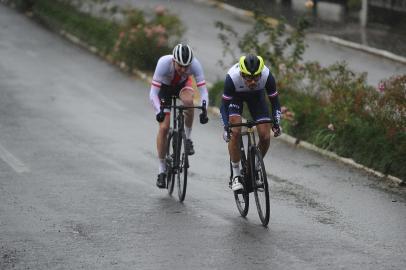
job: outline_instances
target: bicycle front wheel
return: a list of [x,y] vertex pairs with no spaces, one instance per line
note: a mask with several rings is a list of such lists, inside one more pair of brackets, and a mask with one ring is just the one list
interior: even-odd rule
[[[248,194],[245,181],[242,182],[244,188],[241,190],[233,191],[236,205],[239,212],[242,217],[246,217],[247,214],[249,209],[249,194]],[[244,168],[246,160],[245,155],[242,155],[241,158],[242,169],[244,172]],[[233,178],[233,172],[231,163],[231,159],[230,161],[230,185]],[[243,179],[245,178],[244,173],[243,171]]]
[[186,193],[187,181],[187,174],[189,165],[188,158],[188,150],[186,146],[186,137],[184,133],[179,137],[178,142],[178,172],[177,177],[178,193],[179,201],[182,202],[184,201]]
[[175,157],[175,149],[176,137],[177,133],[171,130],[168,134],[166,152],[166,160],[165,158],[166,164],[166,169],[167,173],[166,177],[167,181],[167,187],[169,195],[172,195],[174,189],[175,175],[174,167]]
[[251,176],[254,195],[259,216],[263,226],[267,226],[269,222],[270,212],[269,191],[266,172],[262,156],[259,149],[256,147],[251,147]]

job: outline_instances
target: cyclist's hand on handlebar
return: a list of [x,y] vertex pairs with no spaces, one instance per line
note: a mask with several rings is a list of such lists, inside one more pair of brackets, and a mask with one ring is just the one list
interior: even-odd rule
[[206,124],[209,120],[207,114],[208,113],[203,112],[199,115],[201,125],[202,124]]
[[273,134],[274,132],[274,137],[277,137],[281,135],[281,129],[279,125],[280,124],[273,124],[272,128]]
[[165,115],[163,111],[161,111],[157,114],[156,115],[156,120],[160,123],[164,121],[165,117]]
[[207,113],[206,100],[203,100],[202,103],[202,111],[200,115],[199,116],[201,125],[202,124],[206,124],[208,121],[209,120],[207,116]]

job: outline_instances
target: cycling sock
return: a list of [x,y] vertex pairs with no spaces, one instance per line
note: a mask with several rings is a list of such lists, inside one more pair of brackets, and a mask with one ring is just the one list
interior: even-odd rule
[[191,134],[192,128],[190,127],[185,126],[185,134],[187,139],[191,139]]
[[233,176],[236,177],[234,176],[239,176],[241,175],[240,171],[239,162],[231,162],[233,171]]
[[161,173],[165,173],[166,171],[166,166],[165,159],[159,159],[159,174]]

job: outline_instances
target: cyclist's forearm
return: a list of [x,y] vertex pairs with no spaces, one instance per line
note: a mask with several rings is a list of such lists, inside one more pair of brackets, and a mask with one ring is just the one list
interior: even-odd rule
[[222,102],[220,109],[222,123],[224,127],[225,126],[228,125],[228,120],[229,116],[228,107],[230,102],[226,100],[223,99]]
[[281,109],[279,99],[277,95],[276,96],[270,97],[269,98],[270,102],[272,106],[272,114],[274,121],[278,124],[280,123],[281,113]]
[[208,92],[205,81],[204,81],[197,83],[197,86],[200,93],[200,104],[204,104],[203,103],[204,100],[206,103],[206,107],[208,106],[209,102]]

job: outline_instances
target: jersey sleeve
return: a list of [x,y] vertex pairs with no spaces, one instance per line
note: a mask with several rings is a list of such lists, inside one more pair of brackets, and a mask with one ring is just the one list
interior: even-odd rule
[[233,97],[235,93],[235,86],[230,76],[230,75],[227,74],[224,85],[224,89],[222,97],[222,101],[220,109],[223,126],[226,126],[228,123],[229,113],[228,109]]
[[158,94],[161,88],[164,75],[165,65],[165,58],[161,57],[158,61],[153,75],[151,85],[149,98],[152,105],[154,109],[156,114],[160,112],[160,100]]
[[168,62],[167,64],[168,59],[164,57],[161,57],[158,61],[152,78],[152,82],[158,84],[159,84],[163,83],[165,74],[165,72],[167,69]]
[[278,96],[278,92],[276,88],[276,84],[275,79],[271,73],[270,72],[266,82],[265,87],[270,103],[271,103],[273,120],[278,124],[280,123],[281,111],[280,104]]
[[206,103],[206,107],[208,106],[209,102],[208,92],[205,80],[203,69],[199,61],[195,58],[193,61],[192,67],[193,69],[193,75],[195,79],[196,83],[196,85],[200,93],[201,104],[202,104],[204,100]]
[[160,111],[160,100],[158,94],[160,90],[161,84],[155,83],[157,82],[152,81],[150,91],[150,96],[149,94],[150,101],[154,109],[156,114],[158,114]]

